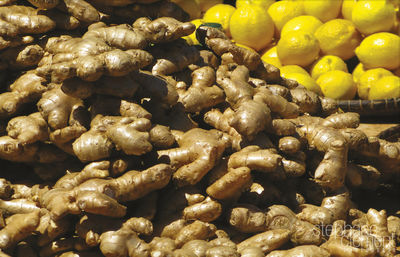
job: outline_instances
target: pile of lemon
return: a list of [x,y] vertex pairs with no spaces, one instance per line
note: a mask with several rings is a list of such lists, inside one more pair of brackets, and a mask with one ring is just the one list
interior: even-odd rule
[[[228,36],[239,45],[251,48],[260,53],[263,61],[281,69],[281,76],[296,80],[310,90],[324,96],[336,99],[352,99],[356,97],[363,99],[382,99],[400,97],[400,14],[399,10],[400,0],[284,0],[280,1],[270,0],[236,0],[235,6],[226,4],[221,0],[173,0],[182,6],[191,16],[196,27],[205,22],[219,22]],[[360,61],[350,74],[348,64],[356,60]],[[194,34],[186,38],[190,44],[198,44]]]

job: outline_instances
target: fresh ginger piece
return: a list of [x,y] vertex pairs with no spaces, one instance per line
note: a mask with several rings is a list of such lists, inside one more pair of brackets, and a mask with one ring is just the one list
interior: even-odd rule
[[21,70],[29,68],[37,65],[42,58],[44,54],[44,50],[39,45],[35,44],[31,44],[29,45],[25,45],[9,48],[1,52],[0,56],[2,64],[4,61],[5,65],[1,64],[0,63],[1,67],[7,68],[11,70]]
[[372,208],[366,213],[367,223],[366,232],[375,237],[375,238],[379,243],[377,246],[378,252],[380,256],[387,257],[395,255],[396,251],[396,242],[391,236],[388,230],[387,216],[385,210],[378,211]]
[[140,29],[145,32],[146,38],[149,42],[154,44],[161,43],[171,42],[185,36],[192,34],[196,29],[195,25],[189,22],[181,22],[171,17],[163,17],[160,15],[161,18],[158,18],[152,21],[145,17],[139,18],[134,22],[133,27]]
[[150,140],[149,131],[151,127],[151,123],[148,119],[142,118],[134,120],[130,118],[123,118],[118,122],[110,126],[107,131],[106,134],[112,141],[114,143],[117,150],[122,150],[125,154],[130,155],[142,155],[152,150],[152,146],[149,140]]
[[59,2],[59,0],[28,0],[31,4],[38,8],[43,9],[51,9],[57,6]]
[[235,113],[229,123],[234,128],[243,136],[250,140],[254,138],[254,136],[268,127],[271,122],[270,110],[266,104],[262,102],[256,101],[252,98],[255,92],[252,86],[248,83],[249,73],[248,69],[244,66],[238,66],[234,65],[230,66],[221,65],[217,72],[217,82],[224,90],[226,96],[226,100],[231,106]]
[[215,75],[215,71],[209,66],[205,66],[196,70],[192,72],[192,85],[188,88],[178,88],[179,99],[178,101],[182,103],[185,108],[186,112],[199,112],[204,109],[210,108],[224,101],[224,95],[223,90],[214,84],[216,79]]
[[227,173],[218,179],[206,189],[207,194],[216,199],[222,200],[229,199],[234,197],[243,190],[248,187],[252,180],[251,174],[251,170],[247,167],[239,167],[230,169]]
[[225,53],[229,53],[232,54],[233,59],[237,64],[246,66],[250,70],[256,70],[257,66],[261,64],[261,58],[259,54],[253,50],[248,49],[238,46],[228,39],[223,36],[217,31],[218,29],[208,26],[203,26],[198,29],[200,30],[199,34],[205,38],[199,40],[204,41],[208,48],[210,49],[219,56],[221,56]]
[[0,19],[11,24],[8,26],[13,26],[17,27],[18,34],[40,34],[45,33],[55,28],[55,22],[48,17],[44,15],[39,15],[36,13],[36,9],[28,6],[14,5],[9,6],[4,6],[0,7]]
[[152,250],[152,251],[157,250],[161,250],[172,251],[176,249],[175,241],[173,239],[166,237],[156,237],[158,236],[154,237],[153,238],[149,244]]
[[[65,189],[61,188],[55,188],[57,189],[52,189],[45,193],[40,199],[40,205],[48,209],[50,213],[53,220],[58,220],[65,216],[67,213],[74,214],[79,214],[81,211],[79,207],[76,202],[75,195],[75,191],[69,191]],[[115,204],[115,200],[109,197],[108,203],[99,197],[98,199],[95,199],[96,203],[97,203],[108,204],[109,208],[112,208],[112,204]],[[101,194],[95,194],[98,192],[92,192],[92,197]],[[123,212],[122,216],[126,214]],[[113,209],[119,209],[117,207]],[[119,206],[122,208],[124,206]]]
[[0,137],[0,158],[16,162],[32,162],[47,163],[64,161],[68,157],[66,153],[62,152],[61,150],[54,146],[50,144],[39,143],[39,142],[31,144],[26,145],[22,145],[19,141],[8,136]]
[[24,239],[33,233],[38,225],[39,225],[41,213],[39,209],[34,211],[29,213],[23,214],[16,214],[8,218],[7,224],[4,228],[0,230],[0,249],[6,249],[15,245],[20,241]]
[[381,176],[381,173],[374,167],[370,165],[362,165],[353,163],[349,163],[347,168],[346,179],[346,184],[352,187],[359,187],[367,189],[374,189],[378,187],[379,185],[379,180]]
[[66,11],[79,20],[86,23],[92,23],[96,22],[100,20],[100,15],[98,11],[90,4],[87,2],[83,0],[63,0],[59,6],[58,6],[62,11]]
[[306,171],[306,162],[305,164],[306,158],[306,154],[302,151],[300,151],[294,155],[287,155],[283,156],[282,161],[282,165],[284,170],[287,177],[299,177],[303,175]]
[[46,141],[49,136],[48,127],[46,122],[43,118],[40,113],[36,112],[27,116],[19,116],[14,118],[10,120],[7,126],[7,131],[9,136],[16,139],[23,144],[28,144],[33,143],[37,141]]
[[[152,114],[140,105],[135,102],[131,100],[125,100],[109,96],[104,96],[98,95],[93,101],[90,109],[93,120],[96,118],[96,115],[100,114],[104,116],[108,115],[111,116],[119,116],[137,118],[143,118],[150,119],[152,118]],[[122,117],[116,117],[116,120],[118,120]]]
[[3,178],[0,178],[0,198],[3,199],[9,198],[13,193],[13,185],[7,180]]
[[209,248],[206,252],[206,256],[209,257],[213,257],[217,256],[226,257],[232,256],[233,257],[240,257],[241,255],[234,249],[227,246],[216,246]]
[[183,218],[189,220],[199,220],[205,222],[209,222],[213,221],[219,217],[221,215],[222,211],[222,207],[220,203],[214,200],[213,200],[209,197],[207,197],[204,201],[191,205],[187,207],[183,210]]
[[328,251],[331,255],[335,256],[352,257],[371,257],[376,256],[375,253],[363,248],[358,248],[352,245],[352,243],[348,240],[344,238],[333,238],[322,244],[321,247],[322,248]]
[[268,231],[257,234],[239,243],[237,246],[239,252],[242,252],[242,250],[250,246],[255,247],[260,247],[262,251],[265,255],[266,254],[278,248],[284,244],[289,240],[290,232],[289,230],[283,229],[273,229]]
[[246,167],[251,170],[255,170],[268,173],[275,171],[278,167],[282,159],[282,157],[276,153],[276,150],[272,149],[260,149],[260,147],[252,145],[253,146],[248,146],[239,151],[234,153],[229,157],[228,164],[228,169],[242,167]]
[[362,231],[355,229],[347,229],[342,231],[342,237],[347,239],[348,240],[354,245],[362,249],[365,249],[368,253],[372,253],[377,254],[377,248],[380,246],[375,245],[376,243],[376,239],[372,236]]
[[310,222],[312,224],[320,226],[324,226],[332,224],[334,221],[334,215],[332,211],[332,210],[322,207],[309,204],[302,204],[298,207],[300,207],[300,211],[296,216],[300,219],[304,221]]
[[12,200],[0,200],[0,209],[3,213],[4,214],[9,215],[27,213],[33,212],[40,209],[34,201],[27,199],[14,199]]
[[45,214],[41,216],[40,222],[36,230],[39,234],[37,241],[38,246],[43,246],[47,245],[59,237],[67,234],[72,231],[73,225],[73,221],[67,217],[62,219],[57,220],[53,220],[49,212],[45,212]]
[[32,102],[36,101],[41,98],[42,93],[48,89],[43,85],[46,80],[42,78],[34,74],[35,73],[28,72],[16,79],[13,84],[10,85],[11,92],[7,92],[0,94],[0,118],[8,117],[12,117],[16,115],[22,108],[23,104]]
[[291,231],[290,236],[290,240],[296,245],[308,244],[312,244],[319,245],[322,240],[322,234],[321,230],[309,222],[303,221],[297,218],[295,213],[293,212],[287,207],[283,205],[271,205],[266,213],[266,219],[267,229],[287,229]]
[[178,139],[179,148],[158,151],[159,159],[167,158],[173,167],[177,168],[177,171],[174,173],[173,178],[178,186],[193,185],[200,181],[204,175],[212,169],[218,162],[226,148],[228,143],[222,132],[215,130],[205,130],[197,128],[190,130],[183,135],[182,138]]
[[250,204],[244,204],[237,207],[231,209],[228,215],[229,222],[233,227],[241,232],[248,233],[262,232],[266,230],[266,217],[265,213],[256,207]]
[[159,227],[160,229],[160,237],[164,237],[173,239],[174,240],[176,239],[177,235],[181,229],[187,225],[188,225],[188,221],[180,218],[177,219],[172,221],[168,223],[162,222],[161,226]]
[[192,223],[183,227],[177,234],[175,239],[175,243],[177,247],[181,247],[182,246],[186,243],[192,240],[198,239],[203,240],[205,240],[211,237],[215,234],[216,229],[215,225],[197,220]]
[[271,127],[267,129],[267,131],[273,134],[280,136],[288,136],[295,135],[296,133],[296,127],[294,123],[287,119],[274,119],[273,118]]
[[101,39],[96,37],[80,38],[75,38],[61,37],[57,38],[49,39],[46,45],[46,51],[50,53],[47,57],[43,58],[39,64],[36,72],[39,76],[51,78],[55,82],[61,82],[66,79],[71,78],[76,76],[86,81],[97,81],[102,75],[117,76],[124,76],[130,73],[148,65],[152,62],[153,58],[150,54],[145,51],[137,49],[132,49],[124,51],[119,49],[114,49],[109,46]]
[[296,129],[300,137],[305,139],[308,141],[309,147],[317,149],[318,151],[325,152],[324,158],[323,159],[315,171],[314,175],[316,182],[326,189],[333,190],[340,188],[343,185],[346,173],[347,165],[347,154],[348,150],[347,141],[339,131],[333,128],[326,127],[319,125],[312,124],[306,121],[304,123],[300,121],[298,125],[303,125]]
[[200,59],[195,63],[188,66],[189,69],[193,71],[197,69],[205,66],[209,66],[216,70],[220,64],[219,58],[211,51],[207,50],[200,50]]
[[87,165],[79,172],[69,173],[60,178],[54,185],[53,188],[59,188],[72,189],[78,186],[84,182],[90,179],[95,178],[105,178],[109,176],[110,161],[102,161],[100,162],[93,162]]
[[45,84],[46,80],[43,78],[36,75],[35,73],[31,72],[27,72],[14,81],[14,83],[10,85],[10,88],[12,92],[18,93],[21,98],[24,100],[21,101],[25,103],[29,102],[33,102],[39,100],[43,92],[44,93],[47,89],[47,88]]
[[350,208],[351,204],[349,192],[344,188],[343,188],[336,191],[331,195],[329,195],[323,198],[321,205],[321,207],[328,209],[333,213],[333,220],[346,220],[347,214]]
[[359,126],[360,120],[360,115],[357,113],[349,112],[345,112],[347,113],[339,113],[333,114],[325,118],[322,124],[321,125],[338,129],[347,128],[356,128]]
[[[85,182],[73,190],[78,195],[82,192],[97,190],[98,193],[112,195],[120,201],[131,201],[142,197],[154,190],[164,187],[167,184],[172,173],[172,169],[167,165],[160,164],[150,168],[142,172],[135,171],[131,171],[118,178],[112,180],[92,179]],[[128,186],[130,187],[123,186],[128,184],[136,186]],[[64,212],[69,210],[62,210],[59,212]],[[101,212],[97,211],[95,213],[102,214]]]
[[184,244],[181,249],[193,253],[197,256],[205,256],[206,252],[211,246],[208,241],[196,239],[194,240],[192,240]]
[[400,218],[396,216],[389,216],[387,219],[387,223],[388,231],[391,235],[396,241],[398,244],[400,241]]
[[317,94],[302,87],[296,87],[298,88],[291,89],[290,92],[292,102],[298,105],[301,113],[305,113],[314,114],[320,113],[322,108],[320,99]]
[[80,192],[89,191],[96,191],[102,194],[112,195],[116,199],[119,201],[124,202],[135,200],[140,198],[155,190],[165,187],[169,181],[173,171],[169,165],[163,164],[159,164],[140,172],[135,170],[129,171],[117,178],[109,180],[110,179],[91,179],[81,184],[73,190],[79,196]]
[[71,97],[63,93],[59,85],[58,86],[44,93],[41,98],[37,104],[39,110],[43,117],[49,125],[51,129],[55,130],[60,129],[67,127],[70,120],[70,114],[79,109],[84,107],[83,101],[80,99]]
[[122,24],[120,25],[107,27],[89,28],[88,32],[85,33],[82,38],[87,38],[89,39],[93,37],[100,38],[110,46],[124,50],[133,49],[144,49],[147,45],[147,41],[145,33],[141,31],[136,29],[136,30],[129,26],[130,25]]
[[249,246],[241,249],[240,253],[242,257],[264,257],[265,255],[260,247],[253,246]]
[[283,137],[279,139],[278,147],[280,151],[281,151],[286,154],[295,154],[300,151],[301,147],[301,143],[297,138],[289,136],[285,137]]
[[[152,150],[152,146],[149,141],[149,131],[151,126],[150,121],[144,118],[138,118],[105,116],[98,115],[93,121],[92,119],[91,129],[76,139],[72,145],[75,154],[81,161],[94,161],[102,158],[109,157],[114,147],[130,155],[141,155]],[[93,145],[97,145],[97,147],[92,147]]]
[[288,101],[284,98],[281,96],[275,95],[266,87],[258,87],[254,96],[254,100],[256,101],[265,103],[271,110],[272,112],[277,113],[280,117],[285,118],[294,118],[298,116],[300,112],[299,106],[293,103]]
[[196,47],[188,45],[184,39],[179,39],[170,43],[162,44],[154,46],[150,51],[156,61],[156,62],[152,68],[152,75],[169,75],[176,72],[184,70],[189,65],[197,62],[200,57],[199,51]]
[[91,129],[81,135],[73,142],[72,146],[74,154],[82,161],[93,161],[108,157],[110,156],[114,146],[113,142],[107,137],[105,133],[105,129],[110,126],[110,124],[116,123],[118,119],[113,119],[99,115],[94,119],[92,120]]
[[236,150],[240,150],[242,148],[241,145],[244,141],[244,140],[237,130],[230,125],[231,120],[233,120],[235,113],[231,108],[227,108],[223,113],[218,109],[213,109],[205,113],[203,117],[204,121],[208,124],[219,130],[220,130],[228,134],[231,138],[232,143],[232,147]]
[[[115,231],[110,231],[103,233],[100,237],[100,249],[103,255],[107,257],[116,256],[149,256],[150,252],[150,246],[138,237],[136,233],[130,229],[131,228],[125,222],[120,229]],[[130,220],[126,221],[130,223]]]
[[161,125],[157,124],[158,125],[153,126],[149,132],[150,139],[149,137],[149,139],[152,145],[159,148],[168,148],[172,146],[175,142],[175,138],[168,127],[166,126]]
[[328,251],[324,249],[314,245],[308,245],[304,246],[298,246],[288,250],[279,250],[273,251],[266,256],[267,257],[288,257],[298,255],[298,256],[319,257],[330,257],[331,255]]

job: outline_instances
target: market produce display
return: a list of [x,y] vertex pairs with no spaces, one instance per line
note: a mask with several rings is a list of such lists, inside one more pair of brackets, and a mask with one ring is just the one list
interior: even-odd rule
[[[0,3],[0,256],[33,257],[146,256],[157,257],[292,256],[389,257],[400,256],[400,143],[396,127],[380,133],[379,137],[368,136],[359,128],[360,114],[353,112],[343,112],[343,106],[356,110],[400,105],[399,62],[393,56],[400,55],[395,45],[400,39],[397,34],[399,2],[378,0],[372,6],[371,21],[365,18],[369,1],[262,1],[240,0],[230,4],[221,1],[115,0],[7,0]],[[351,75],[350,61],[356,54],[360,62]],[[356,95],[362,99],[359,103],[338,101],[352,98]],[[371,48],[380,53],[370,55]]]

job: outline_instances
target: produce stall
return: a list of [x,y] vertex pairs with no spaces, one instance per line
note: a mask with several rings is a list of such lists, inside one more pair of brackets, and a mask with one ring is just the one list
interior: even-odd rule
[[95,256],[118,257],[226,257],[286,257],[293,256],[316,257],[400,257],[400,2],[396,0],[304,0],[300,1],[244,0],[231,1],[173,0],[0,0],[0,256],[33,257],[90,257]]

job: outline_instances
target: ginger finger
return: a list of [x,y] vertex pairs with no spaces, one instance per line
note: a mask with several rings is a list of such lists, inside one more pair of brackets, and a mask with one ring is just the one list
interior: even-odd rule
[[290,231],[283,229],[273,229],[271,230],[257,234],[241,242],[237,245],[239,253],[240,252],[241,252],[246,248],[250,246],[260,247],[263,253],[266,254],[278,248],[284,244],[289,240]]

